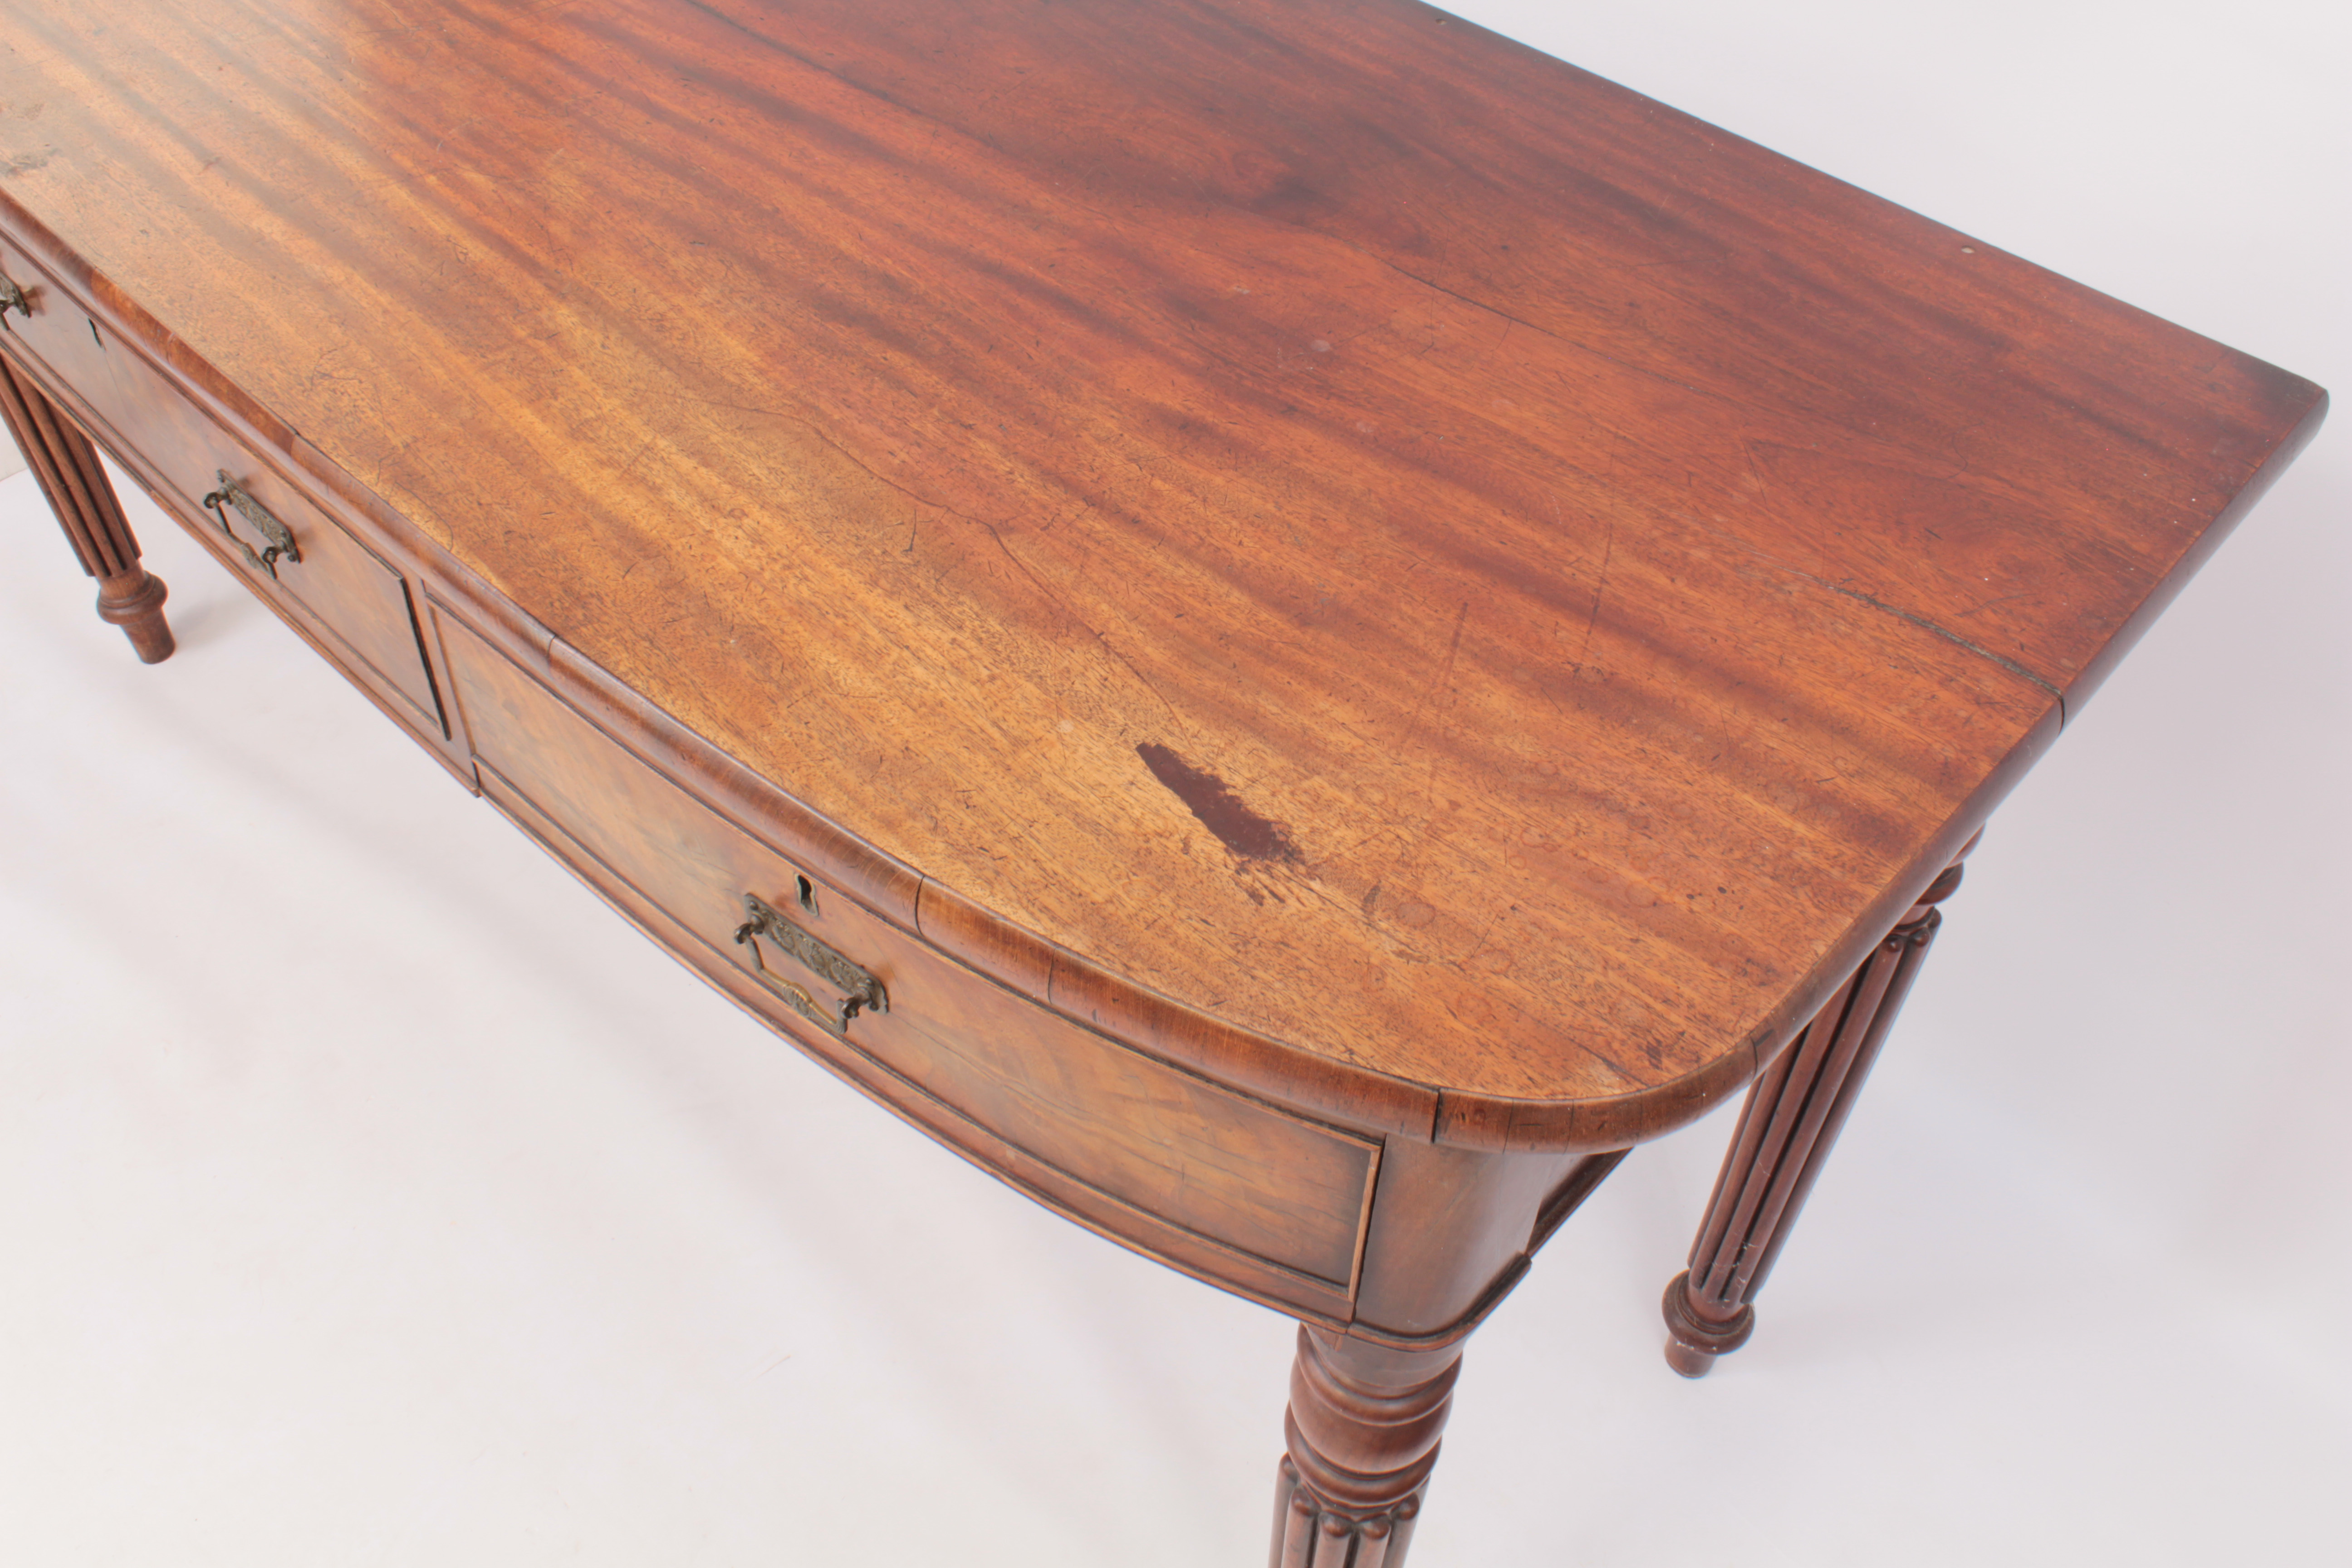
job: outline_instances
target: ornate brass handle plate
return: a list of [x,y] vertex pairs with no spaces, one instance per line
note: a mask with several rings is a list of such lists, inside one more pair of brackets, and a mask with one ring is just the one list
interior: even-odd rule
[[[298,563],[303,559],[292,531],[239,484],[226,470],[215,471],[220,488],[204,497],[201,504],[214,512],[225,536],[238,547],[249,565],[278,579],[276,562],[282,558]],[[226,508],[232,505],[246,521],[268,542],[268,547],[258,554],[229,528]]]
[[[745,921],[735,932],[735,942],[751,949],[757,975],[798,1012],[828,1031],[845,1036],[851,1021],[862,1012],[887,1013],[889,1009],[887,992],[879,979],[753,893],[742,896]],[[835,1009],[829,1013],[804,986],[770,968],[758,939],[761,937],[844,994]]]
[[0,322],[4,322],[6,312],[13,309],[29,318],[33,313],[28,299],[16,283],[4,276],[0,276]]

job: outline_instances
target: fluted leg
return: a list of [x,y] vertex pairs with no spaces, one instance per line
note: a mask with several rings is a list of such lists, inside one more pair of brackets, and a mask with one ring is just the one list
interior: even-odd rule
[[1826,1159],[1940,924],[1939,904],[1957,889],[1973,837],[1801,1034],[1752,1087],[1690,1257],[1688,1269],[1669,1282],[1662,1306],[1669,1334],[1665,1353],[1670,1366],[1686,1377],[1703,1376],[1717,1357],[1739,1348],[1754,1330],[1753,1296],[1759,1289]]
[[1286,1424],[1287,1452],[1280,1464],[1270,1568],[1401,1568],[1436,1455],[1462,1354],[1461,1342],[1432,1351],[1398,1351],[1301,1326]]
[[100,579],[99,616],[122,627],[142,662],[157,663],[173,652],[173,639],[161,609],[167,595],[163,583],[139,565],[140,550],[90,440],[31,382],[0,353],[0,410],[88,574]]

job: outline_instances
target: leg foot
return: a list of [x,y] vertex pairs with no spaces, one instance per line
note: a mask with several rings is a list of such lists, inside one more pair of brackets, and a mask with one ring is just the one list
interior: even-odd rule
[[92,443],[23,371],[0,353],[0,411],[86,572],[101,582],[97,611],[106,622],[122,626],[142,661],[153,664],[170,656],[175,645],[161,611],[166,595],[163,583],[139,566],[140,549]]
[[1938,928],[1940,903],[1958,889],[1973,837],[1829,1003],[1752,1087],[1685,1272],[1669,1284],[1663,1302],[1668,1364],[1685,1377],[1704,1376],[1715,1360],[1745,1343],[1755,1325],[1749,1298],[1760,1288],[1834,1142]]
[[159,663],[174,652],[175,641],[161,610],[168,593],[163,580],[136,566],[131,571],[101,579],[97,614],[107,623],[121,626],[142,663]]
[[1462,1352],[1460,1343],[1432,1351],[1395,1351],[1301,1326],[1286,1427],[1288,1450],[1279,1467],[1271,1568],[1402,1568],[1446,1419]]
[[1678,1374],[1694,1379],[1706,1375],[1717,1357],[1738,1348],[1754,1330],[1754,1308],[1744,1302],[1729,1319],[1717,1320],[1702,1315],[1702,1304],[1693,1299],[1688,1270],[1671,1280],[1661,1306],[1670,1335],[1664,1351],[1669,1364]]

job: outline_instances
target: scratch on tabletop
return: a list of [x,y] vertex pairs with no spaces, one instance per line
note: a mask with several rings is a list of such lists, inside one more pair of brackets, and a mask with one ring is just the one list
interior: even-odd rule
[[1605,590],[1613,553],[1615,521],[1613,516],[1609,520],[1604,542],[1604,552],[1593,591],[1586,626],[1577,658],[1572,663],[1572,674],[1581,675],[1597,623],[1598,615]]
[[1339,243],[1381,266],[1423,287],[1454,299],[1478,310],[1526,327],[1549,339],[1650,380],[1674,386],[1717,403],[1727,401],[1721,394],[1710,392],[1554,331],[1481,300],[1420,276],[1341,238]]
[[1433,694],[1448,681],[1458,654],[1470,602],[1465,598],[1458,607],[1453,627],[1447,653],[1438,671],[1422,691],[1396,748],[1400,754],[1409,749],[1420,732],[1422,717]]
[[1925,616],[1893,605],[1867,594],[1820,577],[1800,572],[1791,567],[1786,569],[1825,588],[1910,623],[1985,658],[2047,692],[2058,702],[2063,728],[2066,716],[2064,693],[2058,686],[2021,663],[1960,637]]
[[980,518],[968,518],[988,531],[1000,552],[1052,603],[1097,643],[1114,659],[1128,670],[1166,710],[1181,729],[1184,725],[1181,715],[1150,679],[1097,628],[1073,610],[1057,593],[1009,547],[996,525]]
[[1963,637],[1929,618],[1800,567],[1723,529],[1710,527],[1696,518],[1685,520],[1773,568],[1911,624],[1991,662],[2049,694],[2057,702],[2062,728],[2069,720],[2064,692],[2059,686],[2020,662]]
[[2030,589],[1982,600],[1964,610],[1958,612],[1954,618],[1968,618],[1989,607],[2029,596],[2034,590]]

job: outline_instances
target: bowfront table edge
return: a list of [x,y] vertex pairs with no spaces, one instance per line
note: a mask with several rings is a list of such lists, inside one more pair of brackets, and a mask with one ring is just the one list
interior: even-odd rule
[[[44,271],[26,289],[45,306],[83,312],[328,516],[399,569],[409,584],[440,721],[390,700],[310,617],[257,589],[257,595],[471,791],[491,802],[617,910],[719,991],[885,1106],[1065,1216],[1188,1274],[1299,1318],[1398,1346],[1452,1344],[1470,1333],[1525,1272],[1528,1258],[1627,1147],[1694,1120],[1744,1086],[1776,1042],[1760,1038],[1709,1071],[1615,1103],[1528,1104],[1456,1095],[1357,1068],[1235,1028],[1141,989],[998,918],[863,843],[646,702],[490,587],[201,359],[0,190],[0,235]],[[506,659],[614,748],[747,836],[970,971],[1116,1047],[1366,1143],[1373,1153],[1357,1223],[1354,1265],[1344,1283],[1278,1271],[1043,1166],[966,1117],[923,1113],[928,1096],[834,1035],[775,1006],[773,994],[570,840],[526,801],[486,788],[448,651],[452,632]],[[1409,1327],[1390,1330],[1354,1310],[1381,1170],[1398,1165],[1398,1141],[1458,1152],[1439,1184],[1449,1192],[1509,1172],[1511,1245],[1485,1235],[1473,1278],[1450,1279],[1443,1310],[1416,1301]],[[246,576],[228,542],[163,480],[133,436],[115,428],[77,389],[26,354],[13,333],[4,350],[233,575]],[[2056,710],[1996,783],[2005,790],[2056,731]],[[1809,1019],[1820,996],[1800,992],[1782,1039]],[[1825,995],[1853,965],[1843,954],[1818,980]],[[1916,878],[1923,888],[1949,856],[1939,844]]]

